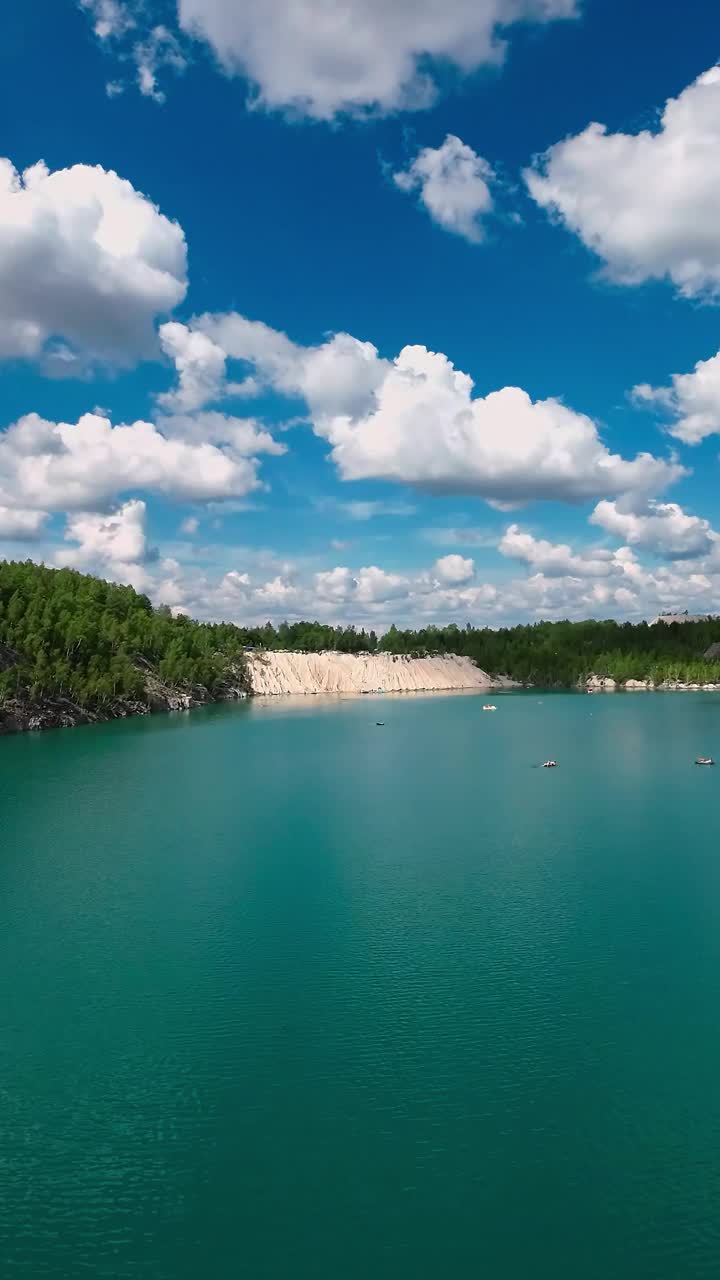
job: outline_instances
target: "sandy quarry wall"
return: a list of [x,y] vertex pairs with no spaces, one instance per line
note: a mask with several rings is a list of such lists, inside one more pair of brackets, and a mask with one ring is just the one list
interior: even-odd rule
[[476,666],[469,658],[454,656],[415,658],[386,654],[351,655],[336,652],[308,653],[272,651],[247,655],[254,693],[261,695],[340,693],[400,692],[499,688],[506,682],[495,680]]

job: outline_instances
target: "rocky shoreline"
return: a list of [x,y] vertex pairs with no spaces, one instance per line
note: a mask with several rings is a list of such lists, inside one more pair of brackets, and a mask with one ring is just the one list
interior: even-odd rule
[[151,671],[146,672],[145,699],[117,698],[99,708],[85,708],[68,697],[60,695],[37,698],[10,698],[0,704],[0,735],[108,722],[113,720],[173,711],[186,711],[209,704],[243,699],[249,696],[246,673],[238,669],[231,669],[219,690],[211,694],[204,686],[194,686],[189,689],[182,689],[166,684]]
[[640,680],[630,679],[624,682],[619,682],[610,677],[600,677],[596,675],[592,675],[585,680],[579,682],[578,687],[592,693],[624,691],[628,692],[649,691],[659,692],[674,691],[715,691],[720,692],[720,683],[686,683],[678,681],[667,681],[657,684],[649,680]]

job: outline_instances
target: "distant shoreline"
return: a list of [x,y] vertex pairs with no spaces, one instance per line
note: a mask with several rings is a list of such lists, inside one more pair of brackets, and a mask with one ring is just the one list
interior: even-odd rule
[[603,677],[591,676],[587,680],[579,682],[577,686],[579,691],[590,693],[637,692],[720,692],[720,683],[707,682],[703,683],[692,683],[677,681],[665,681],[658,684],[648,680],[638,680],[630,679],[624,682],[619,682],[610,677]]
[[420,658],[399,654],[349,654],[332,651],[316,653],[287,650],[272,650],[246,654],[244,678],[240,670],[228,670],[228,680],[213,694],[201,686],[185,689],[168,686],[149,673],[146,700],[117,698],[105,705],[94,708],[80,705],[68,697],[12,698],[0,704],[0,736],[93,724],[247,700],[276,700],[321,697],[376,697],[384,695],[502,692],[601,694],[617,693],[720,692],[720,683],[653,682],[633,679],[623,682],[593,675],[570,686],[530,685],[483,671],[470,658],[451,654]]
[[0,736],[96,723],[172,711],[187,711],[203,706],[252,698],[327,695],[353,696],[406,693],[478,692],[522,687],[504,678],[487,675],[469,658],[450,655],[420,658],[388,654],[303,653],[290,650],[247,652],[242,669],[230,663],[222,688],[212,693],[202,686],[174,687],[160,680],[154,672],[145,670],[145,698],[118,698],[96,707],[84,706],[67,696],[21,697],[6,700],[0,707]]

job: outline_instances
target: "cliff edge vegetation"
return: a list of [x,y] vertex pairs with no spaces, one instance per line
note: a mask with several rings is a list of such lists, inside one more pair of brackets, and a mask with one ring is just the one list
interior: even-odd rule
[[68,569],[50,569],[31,562],[0,562],[0,732],[59,726],[185,707],[242,696],[249,691],[242,637],[235,626],[200,624],[181,616],[173,617],[168,609],[154,609],[148,598],[129,587],[112,584]]

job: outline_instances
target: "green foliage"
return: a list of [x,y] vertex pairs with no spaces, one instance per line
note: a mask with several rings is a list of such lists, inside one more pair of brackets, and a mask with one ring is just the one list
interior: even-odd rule
[[374,631],[357,630],[354,626],[336,627],[315,621],[311,622],[302,621],[293,623],[283,622],[277,628],[270,622],[261,627],[239,627],[238,631],[245,645],[252,648],[271,650],[284,650],[308,652],[335,651],[350,653],[375,652],[381,646]]
[[492,673],[503,673],[519,681],[547,687],[571,687],[592,673],[602,676],[611,676],[621,683],[628,679],[678,680],[689,683],[720,682],[720,663],[704,663],[702,656],[712,642],[720,637],[720,621],[648,625],[589,620],[584,622],[543,622],[498,630],[450,627],[386,633],[379,646],[394,652],[456,653],[473,658],[481,668]]
[[84,707],[101,706],[119,698],[144,701],[147,672],[152,670],[168,682],[183,687],[202,686],[213,694],[231,662],[242,663],[243,639],[237,628],[229,625],[200,624],[183,617],[174,618],[168,609],[154,610],[148,598],[129,587],[115,585],[66,569],[50,569],[31,563],[0,562],[0,698],[66,695]]

